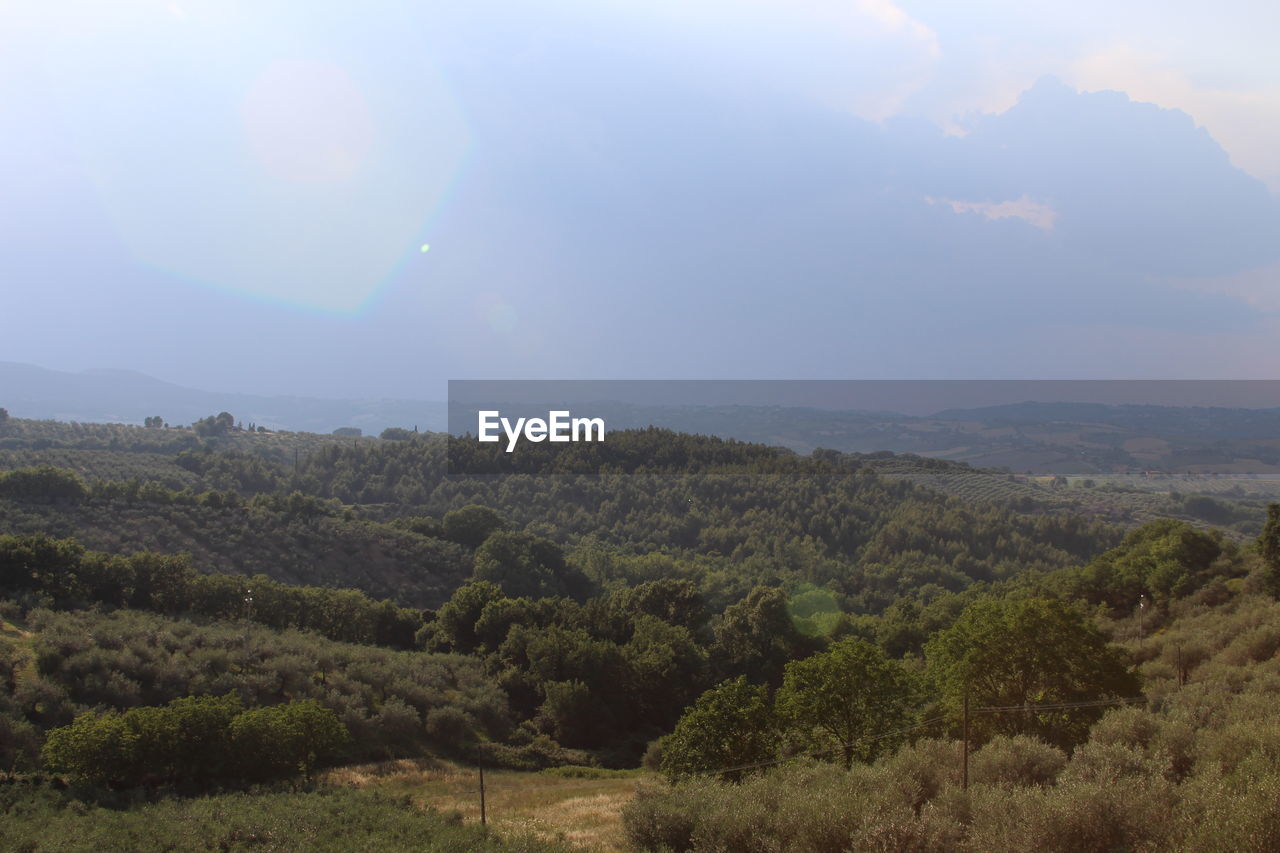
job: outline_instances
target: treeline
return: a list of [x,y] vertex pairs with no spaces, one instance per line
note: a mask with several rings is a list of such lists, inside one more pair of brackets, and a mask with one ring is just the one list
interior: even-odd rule
[[434,753],[534,767],[590,761],[585,755],[568,752],[517,727],[505,693],[475,658],[446,654],[427,654],[331,641],[312,633],[225,622],[204,625],[135,610],[57,612],[39,609],[24,613],[11,603],[5,607],[9,619],[25,615],[24,625],[33,635],[28,644],[0,639],[0,771],[38,769],[46,732],[70,725],[83,713],[164,706],[184,697],[223,697],[233,693],[248,710],[310,700],[332,712],[352,737],[335,753],[342,761],[365,761]]
[[[265,492],[247,498],[236,491],[173,491],[149,482],[83,484],[74,474],[43,469],[10,472],[0,487],[0,521],[17,530],[45,529],[68,535],[72,532],[99,548],[136,550],[151,547],[163,535],[167,550],[186,550],[225,569],[232,558],[288,581],[342,583],[314,572],[278,540],[252,528],[285,525],[300,540],[324,538],[329,531],[358,532],[382,548],[430,552],[430,573],[412,578],[386,559],[345,567],[346,581],[381,596],[397,591],[403,603],[435,605],[465,576],[467,556],[453,547],[461,541],[443,528],[443,517],[468,505],[491,506],[511,524],[569,547],[569,560],[585,572],[590,565],[624,564],[628,555],[669,554],[682,576],[696,576],[720,606],[742,597],[753,585],[810,583],[834,589],[850,612],[878,613],[903,595],[928,587],[957,592],[976,582],[1004,580],[1024,570],[1047,571],[1084,562],[1121,538],[1120,530],[1066,514],[1023,514],[995,504],[967,504],[900,480],[886,480],[855,460],[805,460],[819,474],[759,474],[748,464],[731,473],[445,479],[441,474],[443,442],[427,439],[318,450],[305,462],[291,492]],[[765,448],[724,444],[716,453],[742,452],[762,466],[797,464]],[[314,556],[332,575],[345,569],[321,552]],[[210,464],[231,464],[235,457],[213,453]],[[394,521],[399,529],[369,526]],[[696,445],[699,437],[676,438]]]
[[471,572],[471,550],[446,540],[424,536],[412,530],[358,518],[326,501],[295,494],[265,494],[246,500],[234,493],[212,492],[191,496],[144,483],[93,483],[84,499],[0,500],[0,529],[13,533],[73,538],[96,550],[119,554],[146,550],[191,553],[193,565],[206,572],[268,576],[277,581],[296,585],[355,587],[377,598],[395,597],[399,605],[436,606]]
[[[659,741],[649,759],[675,781],[688,776],[715,775],[738,780],[747,770],[801,753],[843,763],[870,762],[927,729],[936,732],[965,728],[978,744],[996,735],[1030,735],[1067,750],[1086,739],[1090,725],[1103,713],[1105,700],[1137,696],[1140,683],[1130,670],[1128,655],[1114,646],[1078,612],[1056,600],[1037,598],[992,598],[970,605],[952,625],[934,634],[925,646],[925,666],[911,666],[888,657],[880,647],[862,638],[847,637],[810,656],[785,662],[776,691],[768,683],[752,684],[742,675],[705,692],[680,719],[672,734]],[[967,708],[1022,708],[1018,713],[966,719]]]
[[246,710],[235,693],[219,697],[201,696],[176,699],[164,706],[134,708],[122,713],[110,712],[81,714],[71,725],[51,730],[41,752],[46,768],[87,783],[115,788],[170,787],[194,792],[218,785],[266,782],[301,775],[306,779],[337,756],[350,735],[334,714],[311,699]]
[[11,417],[0,423],[0,453],[54,450],[104,451],[172,456],[186,450],[243,451],[278,463],[292,463],[295,455],[302,456],[327,443],[345,440],[340,437],[298,432],[237,429],[235,419],[227,413],[219,413],[187,426],[166,426],[162,416],[151,417],[152,427],[145,426],[37,420]]
[[311,630],[331,639],[409,649],[423,621],[423,612],[397,606],[388,600],[376,601],[356,590],[290,586],[262,577],[196,573],[185,555],[166,555],[144,552],[125,557],[86,550],[72,539],[58,540],[39,534],[28,536],[0,536],[0,596],[17,597],[27,594],[47,598],[57,607],[79,607],[96,604],[147,610],[169,615],[195,615],[212,619],[250,619],[271,627]]

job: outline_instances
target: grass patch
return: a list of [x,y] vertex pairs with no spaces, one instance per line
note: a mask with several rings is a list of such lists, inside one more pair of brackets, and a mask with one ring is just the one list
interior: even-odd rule
[[463,824],[457,817],[421,808],[409,798],[347,788],[330,788],[307,792],[238,793],[188,799],[175,799],[123,809],[102,808],[48,789],[20,790],[13,786],[0,795],[0,822],[5,827],[0,849],[28,853],[110,851],[317,851],[339,853],[431,851],[438,853],[485,853],[491,851],[550,853],[567,849],[526,835],[523,839],[513,834],[500,838],[482,827]]
[[[564,767],[534,772],[495,770],[485,772],[487,822],[502,839],[531,836],[548,841],[567,843],[591,851],[621,851],[627,849],[621,821],[622,807],[634,797],[637,784],[650,776],[639,770],[616,771],[577,767]],[[323,777],[326,783],[381,791],[445,813],[459,814],[465,824],[479,823],[479,772],[474,768],[434,759],[414,759],[353,766],[331,770]]]

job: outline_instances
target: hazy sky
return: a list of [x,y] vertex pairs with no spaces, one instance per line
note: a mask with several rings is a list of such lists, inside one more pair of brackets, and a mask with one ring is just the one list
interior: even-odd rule
[[1275,378],[1280,346],[1280,126],[1280,5],[1257,2],[1032,2],[676,0],[561,2],[79,2],[0,2],[0,359],[64,369],[117,366],[208,389],[329,396],[441,397],[445,378]]

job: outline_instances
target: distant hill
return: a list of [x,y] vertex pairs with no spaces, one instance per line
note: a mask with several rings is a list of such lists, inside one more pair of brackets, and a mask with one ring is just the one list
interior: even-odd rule
[[375,435],[388,426],[443,430],[445,405],[438,402],[395,400],[336,400],[287,396],[275,397],[196,390],[126,370],[90,370],[78,373],[51,370],[27,364],[0,361],[0,404],[16,417],[69,421],[141,424],[147,417],[160,416],[176,427],[225,410],[241,421],[278,429],[326,433],[341,427],[357,427]]
[[[783,447],[805,455],[819,448],[860,453],[887,451],[912,454],[1035,475],[1100,475],[1155,471],[1175,474],[1280,477],[1280,409],[1110,404],[1083,402],[1033,401],[973,408],[949,408],[926,417],[896,413],[762,405],[643,405],[605,400],[591,403],[592,415],[604,417],[610,430],[659,426],[681,432],[722,437]],[[138,424],[157,414],[176,427],[225,410],[243,423],[301,432],[328,433],[339,427],[357,427],[374,436],[389,426],[440,432],[450,428],[445,402],[386,399],[346,400],[222,393],[191,389],[130,371],[100,370],[70,373],[13,363],[0,363],[0,405],[19,418]]]

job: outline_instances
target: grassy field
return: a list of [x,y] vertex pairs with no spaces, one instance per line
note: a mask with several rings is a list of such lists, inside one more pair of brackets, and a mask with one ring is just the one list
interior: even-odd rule
[[[611,771],[586,768],[557,768],[544,772],[490,771],[485,772],[487,824],[502,836],[531,833],[544,840],[565,842],[589,851],[626,851],[620,810],[634,795],[637,786],[653,777],[640,771]],[[432,807],[444,813],[458,812],[467,824],[480,819],[478,770],[435,759],[407,759],[330,770],[322,780],[328,784],[378,790],[397,796],[408,796],[419,805]]]

